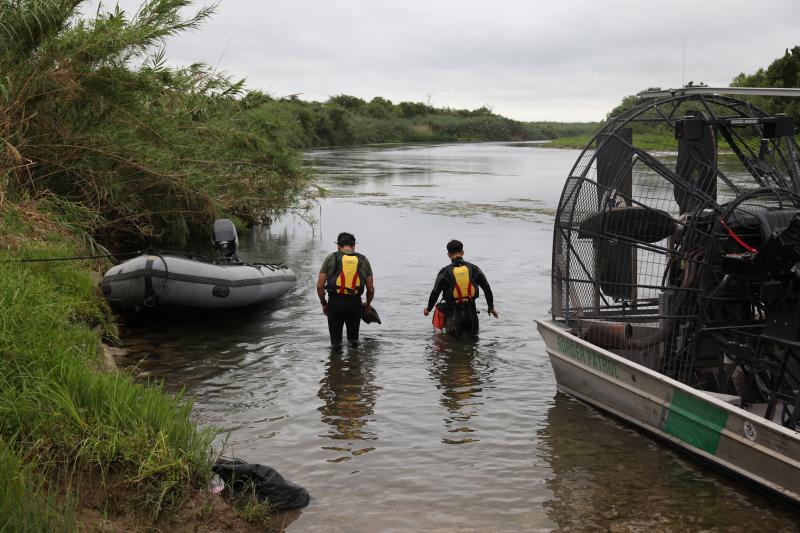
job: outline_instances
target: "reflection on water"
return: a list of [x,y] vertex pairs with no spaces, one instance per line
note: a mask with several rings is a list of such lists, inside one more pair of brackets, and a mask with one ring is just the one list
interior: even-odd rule
[[[160,379],[171,392],[185,388],[194,403],[194,414],[201,423],[222,428],[228,454],[273,467],[311,492],[312,505],[284,519],[289,531],[472,531],[753,529],[791,529],[796,522],[782,507],[684,460],[661,445],[599,415],[584,405],[555,394],[555,384],[544,346],[531,321],[549,314],[552,217],[564,178],[577,155],[574,151],[535,149],[526,144],[481,144],[315,150],[308,157],[318,168],[318,183],[332,193],[321,201],[320,224],[313,230],[304,222],[288,218],[241,235],[241,256],[244,260],[288,263],[299,277],[296,289],[275,303],[257,309],[206,316],[185,313],[176,321],[163,318],[122,324],[128,353],[118,361],[143,377]],[[376,301],[384,324],[361,325],[361,345],[333,352],[314,286],[318,270],[339,231],[353,231],[375,272]],[[467,259],[481,265],[492,285],[501,320],[482,315],[480,337],[476,342],[436,335],[422,313],[434,276],[447,261],[444,246],[452,237],[464,241]]]
[[[372,415],[379,388],[375,383],[373,368],[375,364],[376,350],[374,343],[367,341],[356,346],[332,347],[330,358],[325,370],[325,375],[320,382],[319,397],[324,403],[319,409],[322,415],[322,421],[330,426],[330,431],[322,436],[339,441],[366,441],[378,439],[377,435],[367,427],[370,415]],[[323,445],[323,449],[332,450],[346,454],[328,461],[335,462],[349,460],[353,456],[358,456],[374,449],[373,447],[353,447],[353,442],[343,445]]]
[[490,364],[472,340],[452,338],[438,333],[434,338],[429,350],[430,370],[431,376],[438,381],[441,394],[440,404],[448,410],[448,415],[445,419],[445,429],[450,435],[441,440],[446,444],[466,444],[479,441],[476,430],[470,426],[470,420],[478,415],[483,404],[483,390],[493,371]]
[[747,531],[751,529],[741,522],[747,514],[755,512],[763,505],[775,508],[775,512],[761,516],[757,525],[760,531],[781,530],[791,527],[795,518],[788,509],[781,509],[765,498],[684,459],[639,432],[605,417],[577,400],[558,394],[547,416],[547,423],[537,431],[542,439],[538,454],[550,464],[553,473],[546,482],[553,495],[545,504],[549,518],[563,530],[596,531],[600,530],[671,531],[702,530]]

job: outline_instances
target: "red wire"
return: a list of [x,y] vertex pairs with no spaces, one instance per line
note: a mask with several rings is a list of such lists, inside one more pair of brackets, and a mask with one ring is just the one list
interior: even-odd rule
[[737,235],[725,222],[721,217],[720,222],[725,229],[726,229],[728,234],[732,238],[747,251],[751,253],[756,253],[759,251],[748,244]]

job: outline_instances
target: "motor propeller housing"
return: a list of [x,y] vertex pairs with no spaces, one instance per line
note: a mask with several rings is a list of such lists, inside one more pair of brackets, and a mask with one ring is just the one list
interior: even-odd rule
[[228,219],[218,219],[214,221],[212,229],[212,240],[214,248],[225,260],[236,260],[236,253],[238,249],[238,234],[234,223]]

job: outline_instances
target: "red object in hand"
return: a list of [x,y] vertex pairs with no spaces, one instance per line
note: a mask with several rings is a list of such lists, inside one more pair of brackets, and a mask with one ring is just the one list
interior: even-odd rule
[[438,306],[435,306],[433,315],[432,319],[433,329],[443,330],[445,327],[445,314],[440,310]]

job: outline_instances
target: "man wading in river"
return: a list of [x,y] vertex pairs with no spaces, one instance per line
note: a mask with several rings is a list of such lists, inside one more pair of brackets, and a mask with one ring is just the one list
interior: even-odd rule
[[[326,257],[320,270],[317,283],[317,291],[323,312],[327,317],[332,346],[341,345],[343,326],[347,327],[347,338],[352,344],[358,340],[360,322],[363,312],[368,312],[375,293],[371,266],[366,257],[354,251],[356,242],[354,235],[344,232],[337,236],[337,251]],[[366,303],[362,306],[361,295],[366,288]],[[329,297],[326,302],[326,291]]]
[[500,318],[493,305],[493,295],[487,279],[483,272],[476,265],[463,261],[463,244],[457,240],[451,240],[447,245],[447,253],[452,263],[441,269],[437,276],[434,287],[431,292],[427,306],[422,313],[427,317],[436,304],[441,292],[444,298],[445,328],[448,334],[459,337],[463,334],[477,335],[479,327],[476,304],[476,300],[479,296],[478,286],[483,289],[488,308],[488,313],[496,318]]

